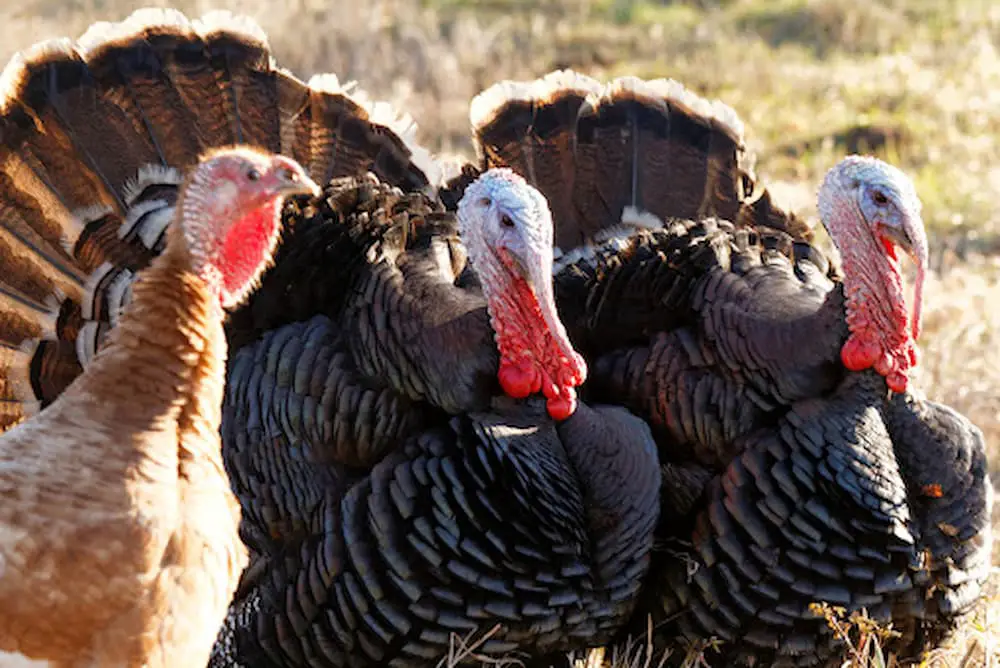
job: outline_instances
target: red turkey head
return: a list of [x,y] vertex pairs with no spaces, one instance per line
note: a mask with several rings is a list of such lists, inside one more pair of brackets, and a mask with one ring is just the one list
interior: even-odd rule
[[[886,379],[889,388],[896,393],[906,391],[909,370],[917,364],[918,352],[916,341],[920,332],[923,285],[928,254],[926,237],[921,217],[921,204],[911,180],[900,170],[874,157],[848,156],[828,172],[819,194],[819,214],[842,259],[850,336],[841,351],[842,362],[849,370],[856,371],[872,367]],[[907,307],[897,249],[901,249],[915,260],[917,271],[911,317]]]
[[584,381],[587,371],[583,358],[573,349],[555,306],[552,281],[553,247],[553,223],[545,196],[510,169],[490,169],[466,188],[458,207],[459,228],[472,266],[480,278],[501,359],[498,378],[505,393],[514,398],[521,398],[540,391],[546,396],[548,413],[556,420],[566,419],[576,410],[576,387]]
[[180,225],[193,268],[211,286],[219,291],[221,304],[225,309],[239,304],[253,288],[270,261],[279,236],[281,208],[285,196],[296,194],[319,194],[320,190],[297,162],[286,157],[264,153],[250,147],[234,147],[217,150],[205,156],[189,176],[178,205]]

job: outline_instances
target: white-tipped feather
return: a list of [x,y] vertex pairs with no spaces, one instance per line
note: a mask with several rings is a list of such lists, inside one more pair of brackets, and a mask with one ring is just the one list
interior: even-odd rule
[[[254,19],[247,15],[234,13],[228,10],[211,10],[193,22],[194,30],[205,39],[210,38],[215,34],[223,32],[239,33],[256,41],[270,51],[268,38],[266,33]],[[273,58],[269,58],[270,62],[273,66]]]
[[[513,101],[533,101],[541,106],[549,102],[560,92],[573,91],[583,95],[585,99],[580,111],[581,115],[596,113],[600,106],[611,103],[616,96],[627,91],[629,95],[665,112],[667,104],[671,104],[720,127],[729,133],[742,149],[744,148],[744,125],[735,110],[722,102],[701,97],[676,80],[663,78],[648,81],[632,76],[619,77],[604,84],[590,77],[568,70],[558,70],[531,81],[519,81],[505,80],[497,83],[474,97],[470,103],[469,119],[474,132],[493,121],[499,111]],[[738,166],[752,176],[753,156],[741,149]],[[483,150],[477,143],[477,152]]]
[[15,52],[0,74],[0,112],[6,111],[11,99],[14,95],[17,86],[24,76],[24,58],[22,53]]
[[195,27],[186,15],[178,10],[166,7],[146,7],[135,10],[122,22],[123,28],[134,34],[143,33],[150,25],[161,26],[168,26],[177,28],[184,32],[192,31]]
[[560,273],[568,266],[585,260],[592,261],[600,254],[619,252],[625,249],[635,236],[645,231],[656,231],[666,228],[663,220],[651,213],[629,205],[624,208],[619,224],[601,229],[591,239],[567,252],[562,251],[558,247],[554,249],[553,275]]
[[615,226],[606,230],[599,243],[589,242],[574,248],[568,252],[562,253],[553,261],[553,275],[557,275],[571,265],[584,261],[594,263],[599,255],[618,253],[626,249],[631,242],[631,240],[638,232],[635,228],[620,226]]
[[321,73],[311,76],[307,83],[308,87],[318,92],[334,95],[341,94],[348,95],[336,74],[332,73]]
[[95,355],[98,347],[98,341],[101,337],[100,326],[102,324],[95,321],[88,321],[83,324],[78,333],[75,343],[75,347],[77,358],[84,370],[88,367]]
[[23,56],[22,67],[25,63],[61,59],[71,60],[78,59],[83,59],[83,54],[79,51],[75,42],[69,37],[57,37],[38,42],[26,48],[20,52]]
[[734,109],[718,100],[710,100],[695,93],[676,80],[660,78],[646,82],[648,88],[653,94],[707,118],[715,121],[729,130],[741,145],[744,138],[744,124]]
[[538,79],[530,81],[521,81],[505,80],[497,83],[478,94],[470,102],[469,117],[471,126],[474,130],[488,124],[496,115],[498,110],[510,102],[535,100],[541,103],[551,100],[556,93],[572,89],[585,97],[600,93],[603,87],[598,80],[571,70],[555,70]]
[[140,168],[135,177],[130,178],[123,186],[123,200],[127,206],[132,206],[146,188],[159,185],[180,186],[183,181],[183,174],[175,168],[157,164],[147,164]]
[[109,319],[112,326],[116,326],[122,313],[124,312],[125,308],[131,300],[132,290],[132,283],[136,275],[130,271],[124,270],[108,287],[105,294],[105,298],[109,309]]
[[76,41],[78,49],[88,58],[96,51],[110,43],[117,42],[128,35],[123,30],[124,22],[95,21],[86,30]]
[[120,228],[120,236],[124,238],[132,234],[136,235],[146,248],[154,251],[163,239],[167,228],[174,218],[175,214],[175,208],[173,204],[161,199],[140,202],[131,208],[127,218]]
[[[121,283],[126,283],[132,280],[135,274],[127,269],[118,267],[106,261],[92,273],[87,282],[86,293],[81,301],[81,315],[86,320],[93,320],[96,316],[97,303],[102,300],[97,296],[101,294],[108,307],[112,309],[112,313],[122,305],[118,304],[126,287]],[[108,275],[114,275],[109,282]]]
[[744,124],[734,109],[718,100],[710,100],[695,93],[676,80],[664,78],[649,80],[644,80],[634,76],[623,76],[610,81],[599,94],[588,100],[588,107],[594,108],[611,100],[616,93],[627,91],[636,98],[662,109],[668,102],[707,120],[713,121],[728,130],[735,140],[742,146],[744,139]]
[[583,94],[587,99],[586,106],[591,109],[611,99],[616,92],[625,90],[648,103],[662,107],[667,101],[696,114],[715,121],[729,130],[741,144],[744,136],[744,125],[735,110],[722,102],[701,97],[676,80],[663,78],[647,81],[634,76],[619,77],[604,84],[588,76],[569,70],[558,70],[532,81],[519,81],[505,80],[497,83],[474,97],[470,104],[470,121],[474,129],[489,123],[495,116],[498,110],[510,102],[533,100],[543,104],[553,99],[554,95],[562,91],[572,90]]
[[40,60],[44,60],[54,56],[72,58],[76,56],[83,57],[76,49],[74,42],[70,38],[62,37],[42,41],[14,54],[0,75],[0,99],[2,103],[0,111],[5,111],[13,98],[18,87],[24,79],[26,71],[26,63]]
[[151,26],[164,26],[173,27],[185,33],[192,33],[192,26],[186,16],[177,10],[168,8],[140,8],[121,21],[115,22],[94,22],[77,41],[78,46],[83,53],[89,55],[108,45],[131,40],[144,33]]
[[[656,230],[663,229],[664,225],[664,221],[654,214],[631,205],[628,205],[624,207],[621,217],[621,226],[639,229]],[[610,238],[601,236],[606,234],[608,230],[606,229],[600,231],[595,235],[595,239]]]

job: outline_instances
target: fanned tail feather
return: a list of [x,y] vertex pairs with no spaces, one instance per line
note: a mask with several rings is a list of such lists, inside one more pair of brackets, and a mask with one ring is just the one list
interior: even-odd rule
[[173,9],[141,9],[119,22],[96,22],[77,40],[48,40],[14,56],[0,77],[0,292],[0,427],[5,428],[55,399],[87,365],[130,297],[132,280],[163,250],[166,229],[174,216],[174,204],[185,173],[207,150],[239,142],[290,155],[308,168],[317,181],[374,171],[382,180],[405,189],[434,192],[443,175],[431,156],[414,142],[414,122],[327,75],[305,83],[275,65],[264,30],[248,18],[217,10],[192,21]]
[[[471,102],[470,117],[480,162],[478,170],[504,166],[514,169],[547,195],[556,227],[557,258],[593,243],[645,229],[662,227],[669,218],[721,217],[743,226],[766,226],[805,239],[812,235],[808,226],[774,206],[766,191],[753,196],[754,181],[749,164],[752,158],[745,149],[743,124],[734,110],[720,102],[705,100],[674,80],[621,77],[604,84],[574,71],[560,70],[530,82],[503,81],[482,92]],[[445,203],[456,202],[478,169],[468,169],[447,183]]]

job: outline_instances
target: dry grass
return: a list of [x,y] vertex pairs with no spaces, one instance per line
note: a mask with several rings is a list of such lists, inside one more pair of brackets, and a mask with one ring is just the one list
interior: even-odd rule
[[[814,216],[814,192],[824,171],[847,151],[874,151],[901,166],[915,178],[922,197],[933,250],[919,383],[930,397],[956,406],[983,428],[996,461],[1000,462],[1000,272],[1000,220],[995,213],[1000,193],[1000,6],[989,0],[371,0],[362,3],[350,0],[25,0],[0,6],[0,60],[42,38],[80,34],[92,20],[118,20],[139,6],[170,5],[192,14],[225,7],[254,16],[268,33],[279,62],[303,76],[327,70],[359,81],[369,92],[406,110],[421,124],[423,141],[432,149],[469,155],[467,104],[473,95],[498,79],[534,77],[556,67],[572,67],[601,78],[626,73],[644,76],[673,76],[703,94],[727,101],[747,122],[750,146],[759,155],[757,173],[788,205]],[[932,658],[932,666],[1000,665],[1000,653],[993,635],[1000,603],[994,598],[959,641],[960,648]],[[621,665],[646,665],[631,653],[618,658]]]

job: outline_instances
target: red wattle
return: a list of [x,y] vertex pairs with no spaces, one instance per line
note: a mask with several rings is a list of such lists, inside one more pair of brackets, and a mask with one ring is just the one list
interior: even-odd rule
[[556,397],[547,398],[547,410],[551,418],[557,421],[567,420],[576,411],[577,399],[575,389],[570,387]]
[[532,368],[521,366],[502,361],[498,373],[498,380],[505,393],[513,398],[525,398],[537,390],[541,382],[538,371]]
[[906,374],[896,371],[886,375],[886,380],[888,388],[893,392],[899,394],[905,393],[908,385],[908,378]]
[[508,396],[519,399],[541,392],[546,397],[548,413],[555,419],[563,420],[572,415],[576,408],[576,396],[574,386],[580,385],[587,376],[586,362],[572,347],[561,327],[556,332],[550,329],[535,291],[522,276],[512,269],[505,289],[491,298],[491,317],[500,358],[498,378],[501,387]]
[[841,350],[841,360],[845,367],[852,371],[861,371],[871,367],[882,357],[882,352],[879,346],[872,342],[862,339],[856,335],[852,334]]
[[554,398],[558,396],[560,392],[560,387],[550,380],[551,379],[546,378],[540,389],[546,398]]

